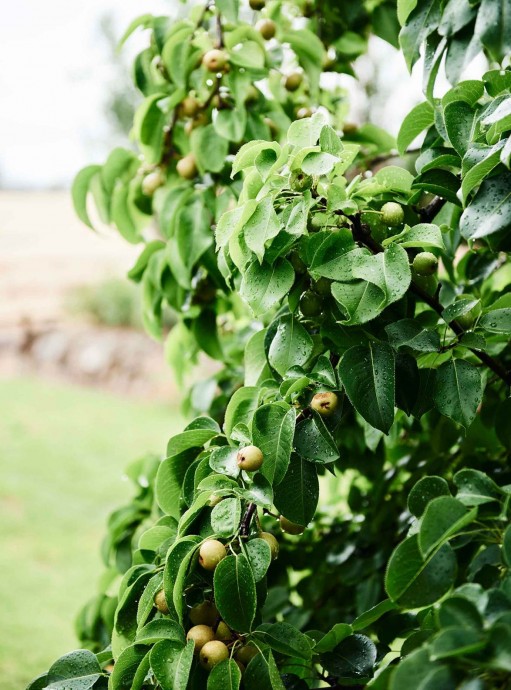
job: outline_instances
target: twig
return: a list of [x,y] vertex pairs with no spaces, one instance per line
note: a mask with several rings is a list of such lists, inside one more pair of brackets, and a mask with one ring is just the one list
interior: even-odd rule
[[248,536],[250,530],[250,526],[253,516],[257,509],[257,505],[254,503],[250,503],[247,508],[242,520],[240,531],[240,536]]
[[445,204],[447,200],[443,198],[436,196],[429,204],[422,208],[419,208],[418,211],[420,217],[423,222],[430,223],[435,217],[439,212]]

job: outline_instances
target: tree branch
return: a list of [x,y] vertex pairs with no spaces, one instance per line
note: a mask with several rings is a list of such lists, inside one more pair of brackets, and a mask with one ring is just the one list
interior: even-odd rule
[[[375,254],[384,251],[383,247],[372,238],[368,228],[360,222],[360,215],[348,216],[353,225],[353,235],[354,239],[368,248]],[[502,364],[486,353],[472,348],[467,348],[483,363],[508,385],[511,385],[511,372],[506,371]],[[412,292],[441,316],[444,309],[437,297],[429,294],[412,280],[409,288]],[[446,201],[437,197],[424,209],[424,218],[433,219]],[[455,334],[459,336],[465,334],[465,329],[455,320],[447,324]]]
[[250,525],[253,517],[257,509],[257,505],[254,503],[250,503],[247,508],[242,520],[240,530],[240,536],[248,536],[250,529]]

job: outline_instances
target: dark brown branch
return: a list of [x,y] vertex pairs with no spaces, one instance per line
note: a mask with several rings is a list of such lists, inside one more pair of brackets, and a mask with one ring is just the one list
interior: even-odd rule
[[254,503],[250,503],[247,508],[242,520],[240,531],[240,536],[248,536],[250,529],[250,525],[253,517],[257,509],[257,505]]
[[[368,228],[362,224],[358,215],[354,215],[349,217],[353,225],[353,236],[355,240],[368,248],[375,254],[384,251],[383,247],[372,238]],[[468,348],[474,355],[508,385],[511,385],[511,372],[509,372],[496,360],[486,353],[472,348]],[[441,316],[444,309],[437,297],[429,294],[412,280],[409,288],[412,292]],[[433,213],[435,214],[426,216],[433,219],[445,202],[443,199],[435,198],[429,207],[435,204],[433,210],[427,213]],[[461,336],[466,332],[461,325],[456,321],[451,321],[448,325],[456,335]]]
[[446,199],[436,196],[429,204],[422,208],[417,209],[422,222],[429,223],[433,220],[446,203]]

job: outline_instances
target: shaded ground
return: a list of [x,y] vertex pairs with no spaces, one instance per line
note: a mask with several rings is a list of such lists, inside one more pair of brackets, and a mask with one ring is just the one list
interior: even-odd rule
[[147,451],[161,453],[168,439],[182,423],[175,408],[161,404],[137,403],[95,391],[25,379],[14,379],[0,382],[0,524],[0,628],[3,632],[0,648],[0,674],[2,690],[22,690],[30,679],[46,668],[59,655],[76,647],[73,628],[74,616],[80,607],[94,592],[101,568],[98,552],[107,514],[131,495],[131,485],[121,480],[123,469],[129,462]]

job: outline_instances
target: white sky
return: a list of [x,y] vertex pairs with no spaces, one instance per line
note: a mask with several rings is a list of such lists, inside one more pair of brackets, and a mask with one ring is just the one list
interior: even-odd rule
[[0,187],[65,186],[80,167],[104,156],[109,147],[106,137],[106,125],[103,105],[107,85],[112,75],[108,46],[98,27],[101,17],[108,13],[113,16],[119,37],[132,18],[147,12],[162,13],[173,4],[168,0],[43,0],[18,0],[5,4],[0,25]]

